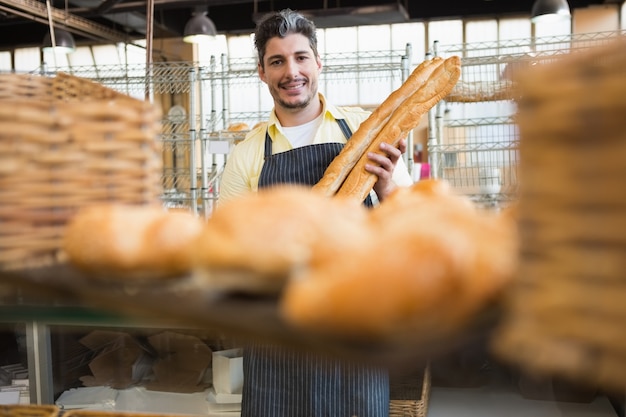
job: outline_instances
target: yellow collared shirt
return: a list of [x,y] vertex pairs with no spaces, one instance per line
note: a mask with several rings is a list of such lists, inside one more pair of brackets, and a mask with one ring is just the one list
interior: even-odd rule
[[[279,153],[293,149],[292,145],[286,137],[273,109],[267,123],[249,132],[244,140],[235,146],[229,155],[221,178],[219,196],[221,202],[243,194],[257,191],[259,178],[264,162],[264,148],[266,128],[272,141],[272,153]],[[323,112],[322,123],[315,136],[312,144],[330,143],[343,143],[347,141],[336,121],[338,119],[344,119],[353,133],[363,121],[369,116],[370,112],[357,107],[338,107],[326,102],[324,96],[320,93],[320,99],[323,105]],[[394,173],[394,180],[399,185],[407,186],[411,184],[411,178],[401,158]]]

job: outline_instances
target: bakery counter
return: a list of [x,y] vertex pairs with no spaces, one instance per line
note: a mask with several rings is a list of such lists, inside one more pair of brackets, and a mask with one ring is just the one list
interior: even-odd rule
[[[460,352],[481,346],[496,326],[499,309],[494,306],[479,317],[461,333],[443,335],[436,332],[420,332],[411,335],[407,334],[393,341],[366,344],[318,337],[300,332],[283,322],[278,312],[276,299],[229,294],[218,294],[208,289],[203,289],[190,277],[181,277],[166,283],[157,283],[148,285],[114,284],[110,281],[95,281],[66,265],[62,264],[41,268],[0,273],[0,289],[10,289],[3,292],[0,316],[3,322],[26,322],[26,336],[29,340],[29,369],[34,370],[30,378],[32,403],[49,404],[54,403],[52,370],[46,365],[52,363],[50,340],[51,329],[57,326],[100,327],[206,329],[238,339],[257,338],[301,348],[313,349],[358,360],[384,363],[400,372],[426,360],[433,364],[433,369],[441,374],[441,363],[446,364]],[[495,415],[505,409],[536,410],[547,414],[567,406],[567,415],[615,416],[606,397],[599,397],[592,403],[575,404],[523,399],[517,391],[502,391],[502,384],[497,384],[497,393],[485,387],[472,389],[434,386],[428,414],[452,416],[479,410],[485,415]],[[447,375],[462,378],[461,366]]]
[[442,332],[434,328],[417,330],[412,334],[402,334],[389,340],[370,342],[338,339],[306,333],[289,325],[280,317],[277,298],[221,293],[205,288],[190,277],[182,277],[164,282],[136,284],[124,284],[103,280],[93,280],[68,265],[61,264],[42,268],[0,272],[0,287],[10,288],[13,295],[5,297],[2,316],[5,321],[39,320],[49,323],[97,325],[114,325],[201,328],[219,331],[241,340],[256,339],[289,345],[295,348],[311,349],[356,360],[381,363],[391,367],[401,367],[408,363],[416,363],[459,348],[474,339],[485,336],[496,322],[497,307],[490,308],[459,332]]

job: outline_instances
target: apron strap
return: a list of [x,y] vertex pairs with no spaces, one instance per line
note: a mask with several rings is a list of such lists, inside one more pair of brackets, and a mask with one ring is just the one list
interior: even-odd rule
[[272,141],[267,128],[266,129],[265,141],[264,146],[264,159],[266,160],[271,157],[272,153]]
[[[267,128],[266,127],[266,131],[264,147],[264,159],[271,157],[272,153],[272,141]],[[348,140],[352,137],[352,132],[350,128],[344,119],[335,119],[344,136]]]
[[352,137],[352,132],[348,125],[344,119],[336,119],[337,122],[344,135],[344,137],[348,140]]

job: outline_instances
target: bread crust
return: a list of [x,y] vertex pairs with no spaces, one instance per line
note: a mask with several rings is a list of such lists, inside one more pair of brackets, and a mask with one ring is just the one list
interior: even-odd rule
[[380,146],[383,142],[395,146],[413,129],[418,125],[421,119],[429,110],[449,93],[460,78],[461,68],[460,57],[452,56],[444,60],[443,64],[436,67],[425,82],[393,112],[386,124],[364,151],[335,195],[345,197],[353,197],[359,200],[364,200],[372,189],[378,178],[375,174],[370,173],[365,170],[365,165],[372,163],[368,156],[368,152],[382,153]]
[[324,195],[331,196],[335,194],[361,156],[386,124],[394,111],[409,97],[426,82],[434,70],[443,64],[444,59],[440,57],[435,57],[424,61],[416,67],[404,83],[384,100],[357,129],[340,153],[327,168],[321,180],[313,186],[313,190],[320,192]]

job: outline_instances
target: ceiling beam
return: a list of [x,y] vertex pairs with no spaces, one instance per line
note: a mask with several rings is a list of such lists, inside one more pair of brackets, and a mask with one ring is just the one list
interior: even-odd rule
[[99,15],[103,14],[107,12],[118,3],[121,1],[119,0],[104,0],[99,6],[94,9],[94,14]]
[[[154,0],[154,8],[162,10],[188,8],[192,9],[199,6],[209,7],[214,6],[230,6],[238,4],[249,4],[251,0]],[[130,1],[118,2],[110,0],[105,0],[105,3],[112,2],[111,6],[107,9],[107,13],[115,13],[139,11],[144,12],[146,7],[146,1]],[[75,14],[83,16],[95,15],[97,8],[82,7],[77,5],[70,7],[70,11]]]
[[[71,32],[84,37],[97,40],[104,40],[112,42],[128,42],[128,37],[125,33],[114,30],[107,27],[67,12],[64,10],[56,8],[51,8],[51,17],[54,24],[64,28]],[[0,8],[5,11],[39,22],[48,24],[48,12],[45,4],[35,0],[0,0]]]

